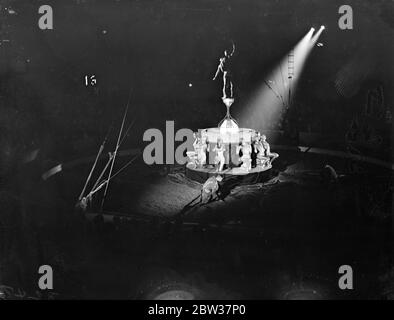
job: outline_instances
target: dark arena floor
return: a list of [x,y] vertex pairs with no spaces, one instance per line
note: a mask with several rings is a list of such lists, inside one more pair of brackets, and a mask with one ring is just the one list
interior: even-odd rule
[[[289,151],[278,160],[266,182],[242,186],[227,180],[228,191],[224,199],[193,207],[185,206],[200,193],[200,184],[186,178],[183,167],[150,167],[138,161],[112,184],[103,216],[90,212],[85,218],[74,210],[73,205],[89,169],[87,164],[77,164],[43,182],[24,186],[25,210],[35,217],[28,228],[36,231],[20,234],[17,225],[7,230],[19,241],[2,242],[4,252],[14,251],[4,267],[3,279],[10,283],[23,283],[43,258],[57,271],[57,291],[60,297],[111,299],[329,299],[372,299],[387,297],[390,291],[390,258],[391,214],[390,199],[382,197],[381,191],[390,189],[391,177],[389,170],[366,166],[357,174],[341,173],[338,183],[325,183],[319,170],[326,161],[340,165],[343,160]],[[357,291],[345,292],[338,289],[338,265],[350,264],[356,272]]]

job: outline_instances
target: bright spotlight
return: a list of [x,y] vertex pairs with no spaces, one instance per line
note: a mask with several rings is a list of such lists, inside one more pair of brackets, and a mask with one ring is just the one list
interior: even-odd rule
[[311,31],[315,31],[315,28],[313,27],[312,26]]
[[[324,24],[323,26],[322,24],[321,27],[319,29],[312,38],[310,43],[312,47],[315,46],[315,45],[321,34],[325,28]],[[319,44],[318,46],[320,46]]]

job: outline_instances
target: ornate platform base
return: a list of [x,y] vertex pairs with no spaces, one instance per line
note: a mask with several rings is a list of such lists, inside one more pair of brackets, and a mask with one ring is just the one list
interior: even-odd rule
[[235,179],[239,180],[240,184],[248,184],[262,182],[269,180],[271,177],[271,165],[264,167],[259,167],[253,168],[248,172],[239,167],[229,168],[231,169],[226,169],[220,172],[217,172],[216,168],[212,167],[200,168],[194,168],[190,165],[186,167],[186,176],[190,179],[194,180],[198,182],[203,183],[211,176],[221,175],[225,180],[231,179]]

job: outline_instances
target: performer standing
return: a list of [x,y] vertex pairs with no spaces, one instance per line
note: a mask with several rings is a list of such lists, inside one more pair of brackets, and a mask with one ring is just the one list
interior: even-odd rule
[[[233,90],[232,75],[230,69],[230,63],[229,61],[235,51],[235,45],[233,42],[232,47],[232,51],[230,54],[226,49],[224,52],[224,56],[219,59],[219,64],[217,68],[217,70],[214,77],[213,76],[213,80],[215,80],[221,71],[223,74],[223,99],[229,98],[233,98]],[[227,92],[229,88],[229,95],[227,95]]]
[[251,158],[252,148],[250,143],[248,143],[243,139],[242,138],[241,145],[242,146],[238,146],[237,151],[238,155],[241,150],[242,154],[240,161],[241,160],[242,161],[241,168],[242,168],[248,172],[251,170]]
[[198,135],[198,133],[194,132],[193,133],[193,139],[194,137],[193,147],[197,155],[198,151],[198,150],[200,146],[200,139]]
[[218,165],[217,172],[221,172],[223,169],[225,161],[224,152],[225,152],[225,148],[220,139],[218,139],[217,142],[216,146],[214,147],[213,151],[216,152],[215,163],[215,165]]
[[201,140],[198,136],[198,133],[194,132],[193,133],[193,138],[195,139],[193,143],[193,150],[195,151],[187,151],[186,154],[189,159],[188,166],[195,168],[199,165],[199,157],[201,146]]

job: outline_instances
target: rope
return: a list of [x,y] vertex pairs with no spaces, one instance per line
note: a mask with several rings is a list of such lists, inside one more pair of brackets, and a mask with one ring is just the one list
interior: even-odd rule
[[113,175],[108,179],[110,180],[112,179],[122,171],[133,162],[134,162],[134,160],[138,158],[141,155],[139,154],[135,156],[121,168]]
[[112,172],[115,161],[116,156],[119,148],[119,145],[120,141],[124,126],[124,124],[128,111],[131,98],[132,90],[132,88],[131,87],[128,100],[124,114],[122,121],[121,127],[119,133],[116,147],[114,152],[114,156],[111,165],[110,170],[108,176],[107,182],[103,197],[101,204],[101,209],[103,208],[105,197],[107,193]]

